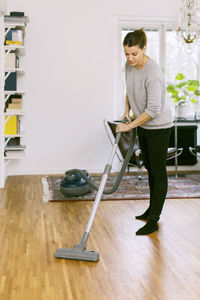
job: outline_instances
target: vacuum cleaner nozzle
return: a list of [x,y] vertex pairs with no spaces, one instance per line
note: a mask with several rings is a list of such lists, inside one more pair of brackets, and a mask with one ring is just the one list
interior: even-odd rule
[[61,248],[57,249],[54,255],[55,258],[67,259],[78,260],[82,260],[86,261],[97,262],[99,259],[99,253],[94,251],[88,251],[75,246],[74,248]]

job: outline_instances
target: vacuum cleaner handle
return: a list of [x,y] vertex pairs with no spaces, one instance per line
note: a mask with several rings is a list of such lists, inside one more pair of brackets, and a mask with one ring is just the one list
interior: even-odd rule
[[[117,144],[118,145],[122,132],[118,132],[116,136],[114,144]],[[128,121],[129,120],[125,117],[123,120],[117,121],[116,122],[122,123],[126,124]],[[133,133],[133,138],[135,142],[135,136]],[[130,116],[131,120],[132,121],[135,119],[131,117]],[[136,131],[134,130],[136,129],[132,129],[132,132]]]
[[[111,170],[112,166],[113,159],[115,154],[118,143],[119,142],[117,142],[121,135],[121,133],[118,133],[115,140],[115,144],[113,146],[112,152],[109,159],[108,163],[105,167],[105,169],[98,189],[89,219],[84,233],[82,239],[80,243],[74,246],[74,248],[63,248],[57,249],[54,255],[55,258],[73,259],[78,260],[83,260],[96,262],[99,258],[99,253],[94,251],[88,251],[86,250],[86,246],[90,231],[94,220],[99,203],[101,199],[108,176]],[[129,156],[131,155],[132,151],[132,147],[134,143],[135,139],[134,129],[133,131],[132,129],[132,140],[127,154],[124,163],[120,172],[121,176],[117,176],[119,177],[118,181],[118,185],[115,184],[115,186],[118,186],[120,182],[128,162],[130,158]],[[80,170],[74,170],[79,173],[80,173]],[[122,121],[126,122],[126,120]]]
[[[121,137],[121,132],[118,132],[116,136],[114,144],[117,144],[117,146]],[[128,121],[129,120],[125,117],[123,120],[117,121],[113,121],[117,123],[122,123],[126,124]]]
[[[116,134],[115,140],[113,146],[112,152],[111,153],[109,161],[108,159],[108,164],[109,164],[111,168],[114,157],[119,141],[121,137],[121,134],[123,133],[119,132]],[[118,122],[123,123],[125,124],[128,120],[126,117],[122,120]],[[108,175],[110,173],[109,171]]]

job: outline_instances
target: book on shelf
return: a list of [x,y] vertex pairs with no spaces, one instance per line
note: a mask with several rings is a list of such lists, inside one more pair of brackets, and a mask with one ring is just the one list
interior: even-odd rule
[[5,77],[8,73],[8,75],[5,81],[4,90],[7,91],[13,91],[13,92],[17,90],[17,76],[16,72],[13,72],[9,74],[9,72],[5,72]]
[[5,146],[5,151],[24,151],[26,147],[23,145],[14,145],[16,146],[12,145],[14,146],[7,146],[9,145]]
[[5,138],[6,146],[20,146],[20,137],[15,137],[13,138],[8,140],[8,138]]
[[15,45],[22,46],[22,44],[23,46],[22,41],[6,40],[6,45]]
[[8,108],[11,109],[21,109],[21,103],[15,103],[11,102],[13,103],[9,103]]
[[8,157],[20,157],[25,155],[25,151],[21,150],[17,150],[19,151],[5,151],[5,156]]
[[19,114],[23,114],[23,110],[21,109],[14,109],[10,108],[12,109],[6,109],[6,113],[11,114],[17,114],[15,115]]
[[11,44],[22,46],[24,41],[23,40],[23,31],[18,29],[12,29],[10,30],[9,30],[6,36],[6,45],[13,45]]
[[25,154],[25,152],[26,146],[24,145],[20,145],[20,144],[18,145],[6,145],[4,151],[5,149],[5,156],[7,157],[16,156],[14,157],[18,156],[21,156]]
[[11,103],[22,103],[22,96],[16,95],[12,95],[11,98]]
[[12,11],[11,13],[10,11],[10,16],[24,17],[24,12],[18,11]]
[[10,96],[9,98],[6,102],[5,107],[5,111],[6,113],[15,114],[23,114],[22,105],[22,98],[21,96],[17,96],[17,98],[15,94],[15,96]]
[[8,24],[20,24],[22,25],[27,23],[28,21],[29,23],[29,20],[27,16],[23,16],[11,15],[5,15],[4,18],[4,22]]
[[15,69],[16,67],[16,53],[8,53],[5,58],[4,68],[7,69]]
[[6,124],[5,125],[4,135],[16,135],[18,131],[17,132],[18,128],[18,123],[17,116],[10,116],[12,117],[5,116],[5,120],[7,120]]

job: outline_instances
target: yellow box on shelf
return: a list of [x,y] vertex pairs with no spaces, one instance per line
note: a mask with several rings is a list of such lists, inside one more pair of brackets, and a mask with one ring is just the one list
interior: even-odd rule
[[17,116],[5,116],[5,122],[8,118],[8,120],[5,125],[4,135],[17,135]]
[[22,41],[12,41],[6,40],[6,45],[20,45],[21,46],[23,44]]

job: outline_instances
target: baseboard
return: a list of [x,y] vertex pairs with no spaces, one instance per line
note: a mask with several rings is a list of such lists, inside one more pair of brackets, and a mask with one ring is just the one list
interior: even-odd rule
[[[32,170],[25,169],[27,170],[13,170],[8,173],[8,176],[28,175],[64,175],[67,169],[54,169],[44,170],[40,169]],[[192,166],[178,166],[178,173],[183,174],[200,172],[200,159],[197,164]],[[101,168],[86,168],[90,174],[102,174],[104,170],[104,166]],[[115,175],[115,174],[119,173],[121,165],[120,167],[119,163],[118,165],[113,167],[111,171],[111,174]],[[174,174],[175,172],[175,166],[167,166],[167,170],[168,174]],[[131,167],[129,171],[130,174],[138,174],[138,170],[137,167]],[[145,175],[146,174],[146,170],[143,166],[142,171]]]

